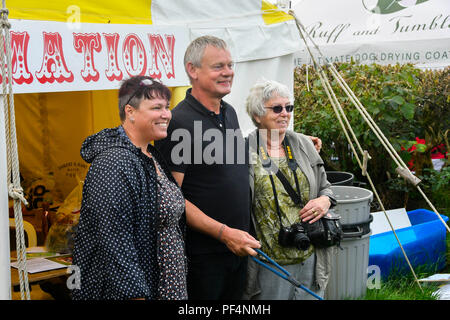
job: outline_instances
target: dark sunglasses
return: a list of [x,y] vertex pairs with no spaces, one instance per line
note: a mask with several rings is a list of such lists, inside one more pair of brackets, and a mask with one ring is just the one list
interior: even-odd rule
[[286,112],[291,113],[293,111],[294,107],[294,105],[287,105],[284,107],[280,105],[276,105],[278,106],[269,107],[265,107],[273,110],[273,112],[277,114],[282,112],[283,108],[287,109],[286,110]]
[[127,101],[124,106],[125,106],[130,103],[130,102],[136,95],[144,86],[150,86],[154,83],[161,83],[159,80],[155,79],[145,79],[141,81],[139,85],[140,85],[130,97]]

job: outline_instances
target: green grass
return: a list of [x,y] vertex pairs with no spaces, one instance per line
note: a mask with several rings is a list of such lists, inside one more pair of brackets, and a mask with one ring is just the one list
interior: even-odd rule
[[438,285],[434,284],[421,284],[422,290],[419,288],[418,284],[414,281],[413,277],[403,276],[405,277],[400,277],[388,279],[387,281],[381,282],[381,289],[368,289],[364,300],[436,300],[436,296],[431,295],[438,289]]

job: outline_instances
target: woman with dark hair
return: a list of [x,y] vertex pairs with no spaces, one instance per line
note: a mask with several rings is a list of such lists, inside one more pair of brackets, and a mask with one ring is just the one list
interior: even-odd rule
[[76,300],[96,299],[187,299],[186,284],[186,265],[183,230],[185,225],[184,210],[185,202],[180,189],[170,173],[163,158],[149,142],[165,138],[171,115],[169,104],[171,94],[169,89],[158,81],[147,76],[137,76],[124,81],[119,90],[119,113],[122,124],[114,129],[105,129],[87,138],[82,145],[81,157],[91,165],[84,184],[80,219],[77,229],[72,263],[79,268],[81,279],[79,288],[73,289],[72,296]]

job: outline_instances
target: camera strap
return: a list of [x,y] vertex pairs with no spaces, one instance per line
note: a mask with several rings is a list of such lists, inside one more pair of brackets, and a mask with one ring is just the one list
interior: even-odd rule
[[269,175],[269,176],[271,183],[274,196],[275,203],[277,211],[278,217],[279,217],[280,227],[284,227],[282,223],[281,214],[281,209],[279,206],[279,204],[276,190],[274,180],[272,175]]
[[286,191],[296,205],[303,206],[302,201],[298,179],[296,171],[298,165],[293,156],[291,148],[287,137],[284,137],[283,144],[288,162],[289,167],[293,173],[295,181],[297,191],[295,191],[287,179],[283,174],[279,168],[271,160],[264,146],[259,143],[259,132],[257,138],[258,150],[258,154],[261,160],[263,168],[269,173],[276,202],[277,202],[276,190],[274,184],[272,176],[274,171],[277,177],[283,185]]
[[295,181],[297,191],[296,193],[290,184],[281,172],[281,170],[277,170],[277,177],[279,178],[288,194],[289,194],[294,203],[297,205],[303,206],[302,201],[297,173],[296,171],[298,167],[298,165],[293,156],[291,148],[287,137],[285,136],[283,143],[285,150],[286,155],[288,159],[288,165],[293,173]]
[[288,161],[288,166],[292,171],[294,175],[297,191],[295,191],[287,179],[283,174],[279,168],[271,160],[267,152],[265,147],[260,142],[259,131],[257,137],[258,154],[261,160],[262,165],[264,169],[268,172],[271,183],[272,189],[274,196],[275,203],[281,227],[284,227],[282,223],[281,214],[281,208],[280,208],[276,189],[273,177],[273,172],[275,172],[277,177],[283,185],[286,191],[296,205],[303,206],[300,191],[296,170],[298,166],[292,154],[291,149],[287,137],[284,138],[283,144]]
[[[259,140],[259,134],[258,132],[257,143],[259,151],[258,154],[260,157],[263,168],[268,172],[271,183],[273,193],[277,212],[279,219],[280,227],[284,227],[282,223],[281,214],[281,208],[280,208],[277,194],[275,184],[273,178],[273,174],[272,176],[273,171],[280,172],[280,171],[276,165],[272,164],[272,162],[266,151],[264,147],[260,145]],[[272,165],[276,166],[273,169]]]

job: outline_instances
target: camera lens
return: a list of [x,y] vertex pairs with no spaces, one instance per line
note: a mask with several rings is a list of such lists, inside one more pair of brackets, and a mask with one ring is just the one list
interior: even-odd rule
[[292,240],[293,243],[297,249],[302,250],[304,250],[303,251],[308,249],[310,245],[310,241],[308,237],[303,233],[295,233]]

